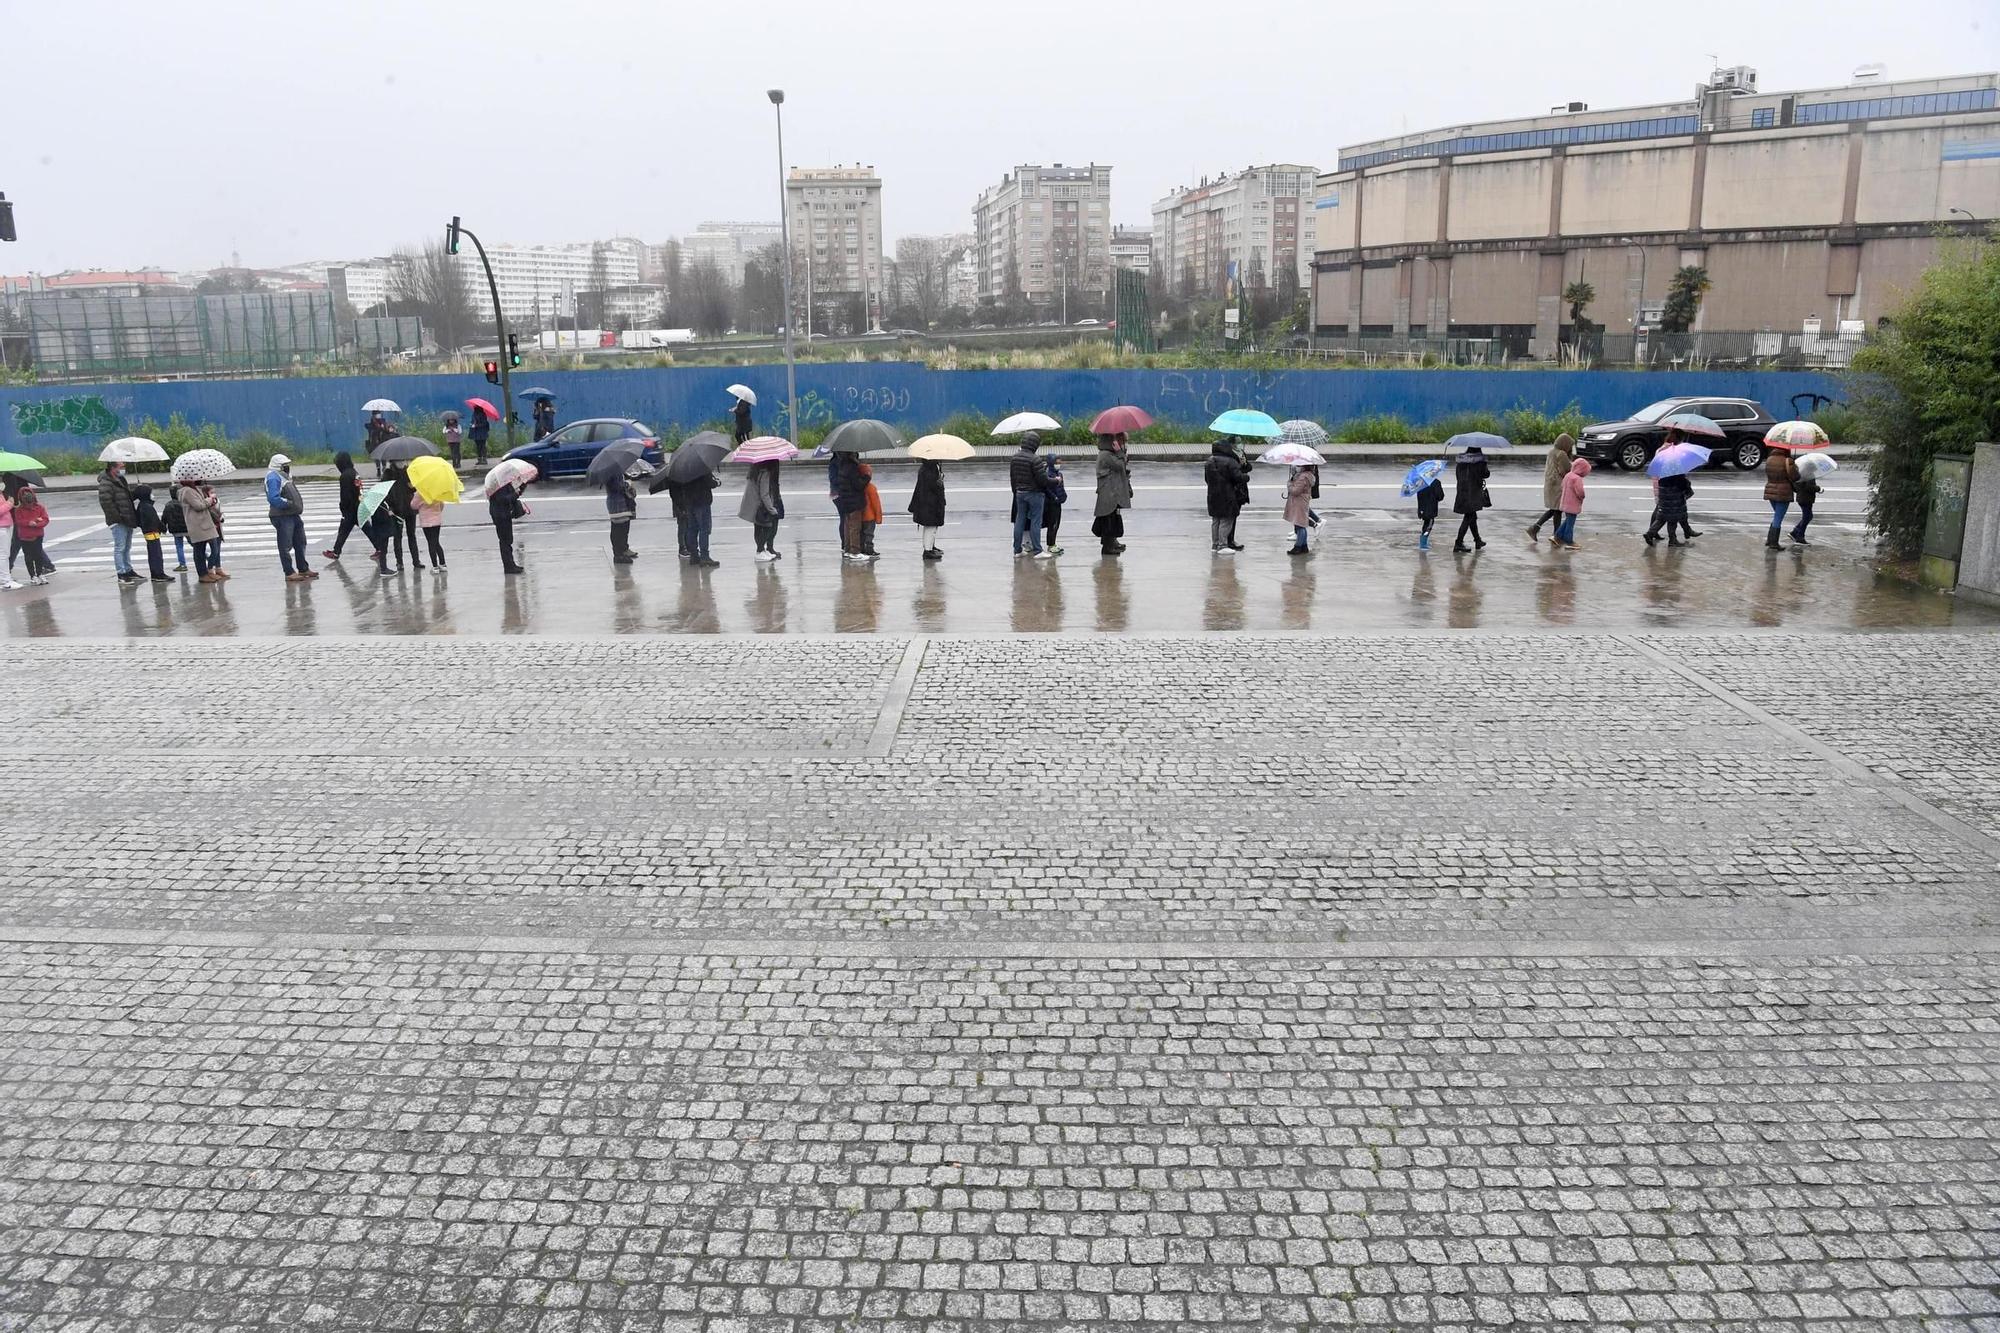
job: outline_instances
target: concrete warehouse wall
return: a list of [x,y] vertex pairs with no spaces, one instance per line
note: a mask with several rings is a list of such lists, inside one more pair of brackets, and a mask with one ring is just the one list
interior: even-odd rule
[[[1280,419],[1303,417],[1332,423],[1389,412],[1421,424],[1460,410],[1532,407],[1553,413],[1574,401],[1593,419],[1616,418],[1660,397],[1687,394],[1748,396],[1761,400],[1780,418],[1790,415],[1792,394],[1817,392],[1838,399],[1840,386],[1827,375],[1792,372],[1696,372],[1371,370],[1227,371],[936,371],[911,363],[802,365],[797,372],[801,422],[815,426],[855,417],[878,417],[905,426],[931,426],[966,411],[994,418],[1019,410],[1040,410],[1067,420],[1120,402],[1137,404],[1162,419],[1200,427],[1229,407],[1257,407]],[[300,445],[354,445],[361,437],[363,400],[386,395],[414,414],[461,408],[466,396],[498,396],[478,375],[398,375],[323,378],[0,388],[0,447],[25,452],[75,450],[128,430],[144,417],[163,421],[176,412],[195,425],[213,421],[231,435],[262,428]],[[758,428],[780,433],[784,426],[784,367],[738,367],[539,372],[518,382],[548,388],[558,396],[558,417],[634,416],[670,433],[723,419],[731,402],[725,386],[742,381],[759,394]]]

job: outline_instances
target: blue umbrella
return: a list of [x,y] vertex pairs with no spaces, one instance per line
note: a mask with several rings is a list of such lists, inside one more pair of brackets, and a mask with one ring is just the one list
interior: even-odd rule
[[1690,473],[1708,465],[1712,451],[1707,447],[1686,443],[1678,443],[1660,449],[1649,463],[1646,469],[1648,476],[1658,479]]
[[520,397],[540,399],[552,399],[556,396],[547,389],[539,387],[533,387],[517,391],[516,396]]
[[1406,475],[1401,485],[1401,494],[1406,497],[1411,497],[1427,487],[1445,471],[1446,463],[1442,460],[1432,459],[1420,462],[1413,466]]
[[1212,422],[1209,429],[1219,434],[1265,438],[1281,438],[1284,432],[1281,426],[1267,413],[1249,409],[1233,409],[1223,413]]
[[1487,432],[1476,431],[1462,433],[1452,436],[1446,443],[1446,448],[1474,449],[1487,450],[1512,448],[1511,442],[1502,436]]

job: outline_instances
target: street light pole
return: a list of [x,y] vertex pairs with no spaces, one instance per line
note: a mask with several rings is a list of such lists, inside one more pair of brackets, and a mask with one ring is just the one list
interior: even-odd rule
[[788,410],[787,417],[789,439],[795,447],[799,444],[800,432],[797,417],[797,406],[794,339],[795,316],[792,301],[792,259],[789,241],[789,205],[782,134],[782,106],[785,93],[780,89],[770,89],[767,94],[776,114],[783,261],[784,333],[787,379]]

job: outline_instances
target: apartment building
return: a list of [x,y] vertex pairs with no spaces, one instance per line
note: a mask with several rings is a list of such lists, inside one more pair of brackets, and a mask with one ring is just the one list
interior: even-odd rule
[[872,165],[789,169],[786,190],[794,268],[794,300],[810,303],[823,317],[811,320],[816,328],[847,298],[859,297],[867,328],[879,327],[884,308],[884,272],[881,181]]
[[1021,165],[979,196],[974,207],[974,235],[979,274],[978,296],[1001,299],[1019,295],[1038,305],[1061,301],[1064,288],[1100,293],[1110,289],[1111,166],[1095,164],[1081,167]]
[[1168,282],[1187,289],[1190,295],[1227,297],[1233,281],[1244,288],[1263,289],[1279,285],[1279,275],[1287,270],[1302,288],[1310,281],[1313,251],[1312,199],[1317,169],[1304,164],[1271,164],[1217,177],[1172,192],[1153,204],[1152,263],[1163,270]]

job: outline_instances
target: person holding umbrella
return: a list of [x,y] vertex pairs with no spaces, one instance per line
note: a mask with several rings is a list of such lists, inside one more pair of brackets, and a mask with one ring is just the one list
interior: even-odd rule
[[502,463],[487,479],[489,514],[493,524],[503,563],[503,574],[513,575],[525,572],[516,557],[513,539],[513,525],[516,520],[527,516],[529,511],[520,498],[526,484],[539,474],[534,466],[521,460],[509,460]]
[[420,571],[424,566],[419,555],[417,525],[414,503],[416,493],[407,473],[407,460],[388,463],[386,475],[390,488],[384,505],[396,525],[391,533],[391,544],[395,549],[397,569],[403,568],[402,547],[406,539],[412,568]]
[[752,408],[756,402],[754,393],[744,385],[731,385],[728,390],[735,398],[732,414],[734,441],[739,446],[753,437]]
[[843,557],[852,562],[865,562],[868,558],[863,551],[862,530],[865,520],[866,498],[868,478],[862,471],[858,454],[849,450],[833,453],[831,465],[833,476],[833,501],[840,520]]
[[493,417],[477,404],[471,407],[471,424],[468,434],[474,446],[477,464],[483,466],[487,463],[488,443]]
[[1245,548],[1236,541],[1236,524],[1241,510],[1247,502],[1250,466],[1240,450],[1235,436],[1226,435],[1214,443],[1204,469],[1207,512],[1211,520],[1211,549],[1213,554],[1232,554]]
[[1287,482],[1284,520],[1294,527],[1295,540],[1288,553],[1296,556],[1310,553],[1309,538],[1312,494],[1315,486],[1315,470],[1310,466],[1296,466],[1291,469]]
[[922,559],[926,561],[941,560],[943,555],[937,544],[937,535],[945,524],[946,500],[941,461],[935,458],[923,458],[920,463],[908,510],[914,523],[919,527],[922,537]]
[[631,479],[622,472],[603,481],[610,526],[610,541],[615,565],[628,565],[634,562],[636,554],[629,545],[630,526],[636,516],[636,489]]
[[767,563],[782,558],[774,542],[784,512],[780,490],[781,463],[776,458],[751,464],[738,516],[752,524],[755,547],[754,560]]
[[1477,519],[1480,511],[1492,505],[1488,484],[1490,465],[1481,446],[1473,445],[1465,450],[1455,468],[1454,512],[1461,514],[1461,524],[1454,542],[1454,553],[1468,553],[1465,538],[1470,535],[1477,549],[1483,549],[1486,544],[1480,536]]
[[1096,490],[1093,508],[1094,519],[1091,530],[1100,540],[1102,554],[1122,554],[1126,548],[1122,540],[1124,529],[1122,511],[1131,507],[1133,497],[1127,437],[1124,431],[1097,435]]
[[221,506],[213,491],[191,478],[180,483],[175,497],[179,502],[193,552],[198,584],[218,583],[229,577],[215,565],[216,547],[219,541]]
[[1030,429],[1020,433],[1017,452],[1010,458],[1009,477],[1014,507],[1012,549],[1016,557],[1027,555],[1038,559],[1049,558],[1043,547],[1041,538],[1048,480],[1046,465],[1036,455],[1041,441],[1038,431]]
[[1774,550],[1787,549],[1780,544],[1783,525],[1787,512],[1796,495],[1796,487],[1800,479],[1799,469],[1789,450],[1773,448],[1768,450],[1765,462],[1767,478],[1762,497],[1771,505],[1772,519],[1767,535],[1766,548]]
[[532,411],[533,425],[533,439],[538,442],[554,432],[556,422],[553,398],[543,396],[535,399]]
[[129,585],[140,581],[131,566],[130,555],[132,536],[137,523],[136,508],[130,484],[125,477],[125,464],[116,460],[107,463],[97,479],[97,495],[103,517],[112,534],[115,575],[119,583]]

